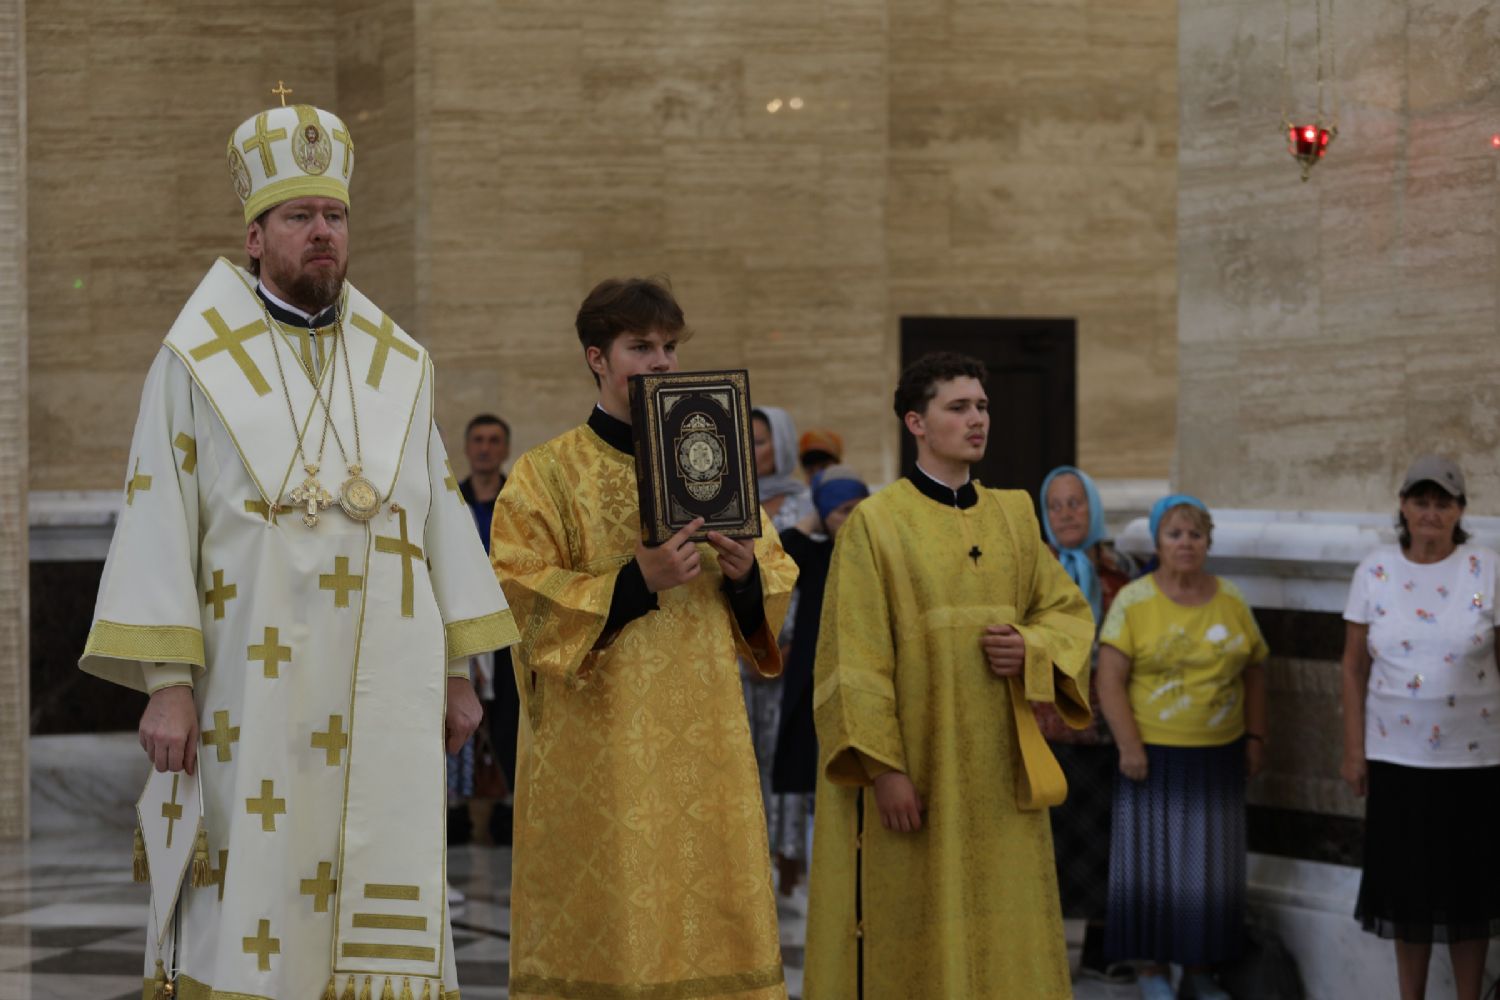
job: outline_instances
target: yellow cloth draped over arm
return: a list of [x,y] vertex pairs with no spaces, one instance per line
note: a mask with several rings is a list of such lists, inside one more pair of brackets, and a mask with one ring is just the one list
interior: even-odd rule
[[[1033,556],[1031,579],[1018,581],[1018,593],[1031,596],[1024,613],[1014,627],[1025,639],[1024,699],[1029,702],[1055,705],[1060,717],[1071,727],[1079,730],[1091,724],[1092,714],[1087,695],[1094,630],[1091,610],[1082,594],[1051,551],[1033,541],[1020,551]],[[1012,531],[1025,539],[1037,539],[1040,529],[1027,494],[1018,492],[1013,495],[990,493],[1002,499]],[[1027,559],[1018,560],[1023,567]]]

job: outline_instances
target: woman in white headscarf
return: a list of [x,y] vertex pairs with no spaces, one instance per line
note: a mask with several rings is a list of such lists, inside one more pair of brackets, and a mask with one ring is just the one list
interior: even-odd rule
[[[771,851],[777,859],[782,890],[789,893],[805,861],[807,837],[807,809],[802,795],[774,795],[771,790],[771,775],[780,723],[782,679],[765,679],[750,666],[741,661],[741,675],[751,734],[759,769]],[[814,509],[808,486],[794,476],[798,466],[797,433],[791,417],[784,409],[767,406],[752,409],[752,425],[760,503],[778,532],[795,525]],[[796,616],[797,595],[794,591],[779,641],[785,658],[792,639],[792,625]]]

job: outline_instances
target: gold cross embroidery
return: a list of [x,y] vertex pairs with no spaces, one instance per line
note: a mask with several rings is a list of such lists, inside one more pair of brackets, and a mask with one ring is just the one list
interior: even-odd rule
[[314,732],[311,738],[311,748],[326,750],[325,762],[329,766],[337,766],[341,764],[341,751],[348,746],[348,735],[342,731],[342,716],[330,714],[327,732]]
[[242,938],[244,954],[255,954],[258,959],[258,971],[271,971],[271,956],[280,954],[280,942],[278,938],[270,937],[269,928],[270,922],[266,919],[260,919],[256,936]]
[[342,173],[345,179],[349,178],[352,154],[354,147],[351,137],[347,131],[333,129],[331,132],[332,138],[343,144],[344,148],[344,154],[342,168]]
[[245,500],[243,509],[248,513],[254,513],[259,515],[264,519],[272,524],[276,523],[276,517],[279,507],[275,511],[265,500]]
[[339,555],[335,560],[335,571],[331,574],[321,574],[319,578],[319,589],[335,591],[335,607],[349,608],[349,594],[353,591],[362,591],[364,576],[351,574],[349,570],[349,557]]
[[152,482],[152,476],[140,474],[139,469],[140,459],[137,457],[132,477],[127,483],[127,506],[133,506],[134,493],[150,491]]
[[209,884],[217,884],[217,897],[222,903],[224,892],[227,868],[227,861],[228,849],[218,851],[218,867],[210,869]]
[[457,495],[460,505],[464,505],[463,497],[455,474],[451,466],[451,460],[445,459],[445,464],[448,474],[443,481],[446,488]]
[[300,880],[300,894],[314,896],[314,911],[319,913],[328,912],[328,900],[336,892],[337,880],[331,877],[332,864],[325,861],[318,864],[317,874],[315,878]]
[[185,473],[192,474],[196,467],[197,459],[195,438],[184,433],[178,433],[173,443],[175,447],[183,451],[184,455],[181,467]]
[[360,315],[354,315],[351,320],[352,325],[373,337],[376,343],[366,381],[369,386],[378,389],[383,378],[383,372],[390,352],[393,348],[399,353],[413,360],[419,359],[419,353],[414,347],[397,339],[394,334],[394,325],[389,316],[382,315],[379,327]]
[[264,630],[263,641],[259,644],[253,644],[247,647],[247,655],[249,659],[262,661],[264,678],[279,678],[279,664],[285,662],[290,663],[292,658],[292,648],[279,644],[279,628],[266,626]]
[[183,806],[177,803],[180,775],[174,773],[173,778],[171,799],[170,803],[163,803],[161,807],[161,817],[168,819],[168,826],[166,846],[169,850],[172,845],[175,823],[183,818]]
[[242,148],[245,154],[258,147],[265,176],[269,179],[277,174],[277,168],[269,147],[272,141],[285,139],[287,135],[285,128],[279,128],[274,131],[266,131],[268,112],[261,112],[256,119],[256,135],[243,141]]
[[232,744],[239,741],[241,727],[229,725],[230,713],[226,710],[214,711],[214,728],[202,733],[202,741],[205,746],[212,746],[216,748],[218,762],[226,762],[232,761]]
[[286,107],[286,97],[294,92],[291,88],[285,88],[283,80],[278,79],[278,87],[272,89],[271,93],[280,97],[282,107]]
[[233,583],[225,584],[223,578],[224,570],[214,570],[212,575],[213,579],[213,587],[205,593],[205,606],[212,605],[214,609],[214,620],[220,620],[224,618],[225,606],[227,602],[237,597],[237,584]]
[[286,813],[286,799],[274,797],[274,782],[270,780],[263,780],[260,798],[246,798],[246,814],[260,814],[262,822],[262,831],[267,832],[275,832],[275,815]]
[[410,541],[407,536],[407,511],[403,508],[399,513],[400,537],[377,536],[375,540],[375,551],[397,555],[402,559],[402,616],[408,618],[414,617],[414,581],[413,560],[424,560],[423,550]]
[[271,388],[243,346],[245,342],[267,331],[266,323],[260,319],[232,331],[214,307],[201,313],[215,335],[212,339],[190,350],[189,354],[195,361],[202,361],[226,350],[239,367],[259,397],[271,393]]

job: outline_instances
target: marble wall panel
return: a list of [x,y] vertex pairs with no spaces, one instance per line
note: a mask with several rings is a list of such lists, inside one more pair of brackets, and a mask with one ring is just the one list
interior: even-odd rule
[[1175,170],[1176,140],[1175,8],[1172,4],[1079,2],[1016,6],[932,0],[891,6],[890,165],[887,208],[892,330],[903,315],[1050,315],[1076,318],[1079,340],[1079,462],[1101,476],[1166,475],[1176,428]]
[[26,148],[26,63],[23,28],[27,13],[25,0],[0,0],[0,462],[8,472],[0,481],[0,635],[0,841],[26,838],[29,827],[28,715],[30,694],[26,652],[29,638],[29,574],[27,516],[28,423],[26,246],[28,241]]
[[[233,127],[274,100],[268,90],[283,78],[299,99],[334,105],[336,94],[335,10],[279,0],[244,8],[169,0],[102,6],[75,0],[59,0],[29,7],[25,27],[27,89],[28,225],[34,236],[28,249],[31,486],[38,489],[107,488],[121,482],[144,374],[187,296],[218,254],[242,260],[244,225],[224,165],[224,145]],[[297,24],[297,31],[267,31],[267,24]],[[356,168],[353,196],[357,202],[363,177]]]
[[[1307,183],[1270,130],[1288,103],[1279,85],[1284,6],[1271,0],[1234,4],[1195,0],[1181,5],[1179,61],[1183,139],[1179,161],[1178,218],[1180,372],[1178,464],[1182,484],[1228,506],[1386,511],[1405,463],[1418,451],[1441,450],[1460,460],[1471,476],[1471,512],[1500,511],[1500,483],[1489,466],[1500,429],[1500,399],[1493,390],[1500,366],[1491,348],[1500,318],[1500,208],[1495,197],[1500,158],[1489,142],[1500,107],[1500,19],[1491,6],[1466,0],[1376,1],[1324,23],[1325,71],[1335,82],[1340,134]],[[1316,24],[1311,3],[1292,5],[1290,114],[1300,120],[1316,109]]]
[[342,0],[334,7],[340,31],[333,91],[325,100],[344,119],[355,145],[357,157],[351,194],[349,278],[409,332],[419,337],[423,334],[418,306],[418,225],[425,213],[426,185],[418,183],[418,141],[416,67],[417,7],[408,0],[380,0],[376,3]]
[[[441,421],[456,451],[456,429],[480,409],[513,417],[518,450],[576,424],[593,397],[571,328],[578,301],[602,276],[669,273],[697,332],[688,363],[753,366],[758,399],[789,404],[800,424],[840,427],[854,462],[877,480],[895,475],[900,428],[887,414],[900,318],[907,315],[1059,315],[1079,321],[1080,459],[1102,476],[1164,475],[1175,437],[1176,10],[1167,0],[1084,0],[1004,6],[964,0],[778,0],[750,5],[723,0],[641,0],[605,5],[566,0],[341,3],[296,15],[307,31],[273,40],[256,29],[281,8],[240,13],[157,0],[100,16],[80,0],[57,0],[27,29],[36,77],[49,83],[29,143],[41,160],[33,225],[47,236],[31,252],[41,346],[34,371],[34,488],[107,487],[119,475],[141,378],[158,339],[213,253],[239,254],[240,228],[219,161],[223,133],[255,108],[276,77],[345,115],[357,139],[351,277],[432,348],[439,369]],[[133,186],[99,182],[123,159],[136,177],[167,177],[181,208],[163,225]],[[135,128],[152,91],[204,95],[164,127]],[[73,404],[85,384],[107,402],[85,419]],[[142,42],[165,31],[181,43],[169,50]]]
[[[444,3],[433,5],[433,81],[432,193],[425,251],[431,261],[428,330],[443,385],[440,412],[452,448],[456,429],[478,409],[497,409],[514,421],[516,449],[532,446],[580,422],[594,397],[571,323],[578,304],[594,282],[615,274],[669,274],[694,333],[682,354],[690,366],[751,366],[757,400],[790,405],[803,425],[829,419],[851,429],[851,448],[872,452],[880,444],[843,411],[844,391],[882,382],[859,375],[873,365],[883,371],[885,326],[886,28],[882,4],[723,3],[550,4],[541,8]],[[835,365],[841,374],[834,393],[822,392]],[[518,60],[494,60],[495,49],[517,50]],[[443,375],[457,360],[464,370],[458,379]]]

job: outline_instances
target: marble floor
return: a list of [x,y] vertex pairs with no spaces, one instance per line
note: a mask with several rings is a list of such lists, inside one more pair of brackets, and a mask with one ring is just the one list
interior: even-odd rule
[[[98,833],[41,836],[24,845],[0,845],[0,1000],[140,1000],[146,888],[131,881],[131,833],[112,829]],[[464,1000],[494,1000],[507,996],[509,916],[509,849],[471,846],[450,851],[449,872],[454,885],[466,894],[465,905],[454,917],[455,950]],[[801,892],[781,902],[781,930],[789,991],[795,999],[801,992],[806,896]],[[1134,988],[1080,980],[1075,995],[1082,1000],[1113,1000],[1136,996]]]

